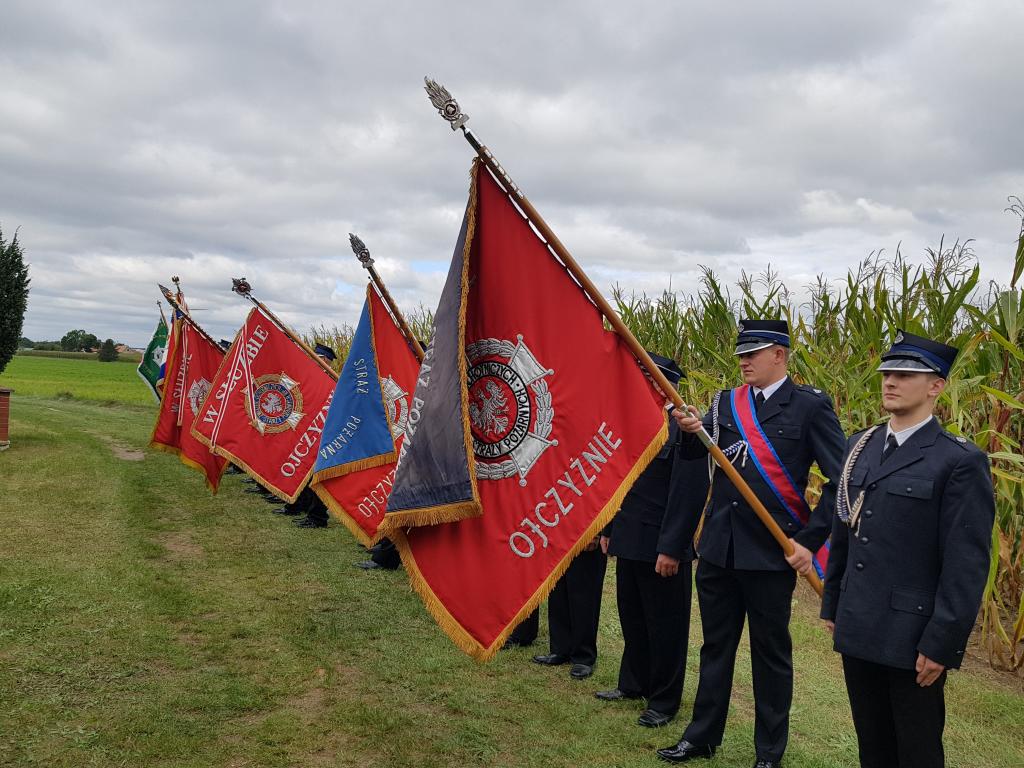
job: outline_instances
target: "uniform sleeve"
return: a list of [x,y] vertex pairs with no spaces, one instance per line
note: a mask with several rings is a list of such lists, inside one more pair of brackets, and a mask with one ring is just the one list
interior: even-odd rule
[[957,464],[945,486],[940,505],[939,526],[941,566],[933,613],[918,644],[918,650],[928,658],[947,667],[959,667],[978,612],[990,565],[991,537],[995,511],[994,492],[988,458],[984,453],[972,450]]
[[808,437],[813,458],[826,479],[817,505],[812,512],[807,526],[792,538],[813,553],[822,547],[831,532],[834,513],[836,492],[842,469],[842,460],[846,446],[846,437],[836,415],[830,398],[826,395],[819,395],[820,405],[809,420],[809,432]]
[[834,514],[831,532],[831,545],[825,577],[820,615],[822,619],[835,621],[841,592],[841,583],[846,571],[848,556],[849,527]]
[[692,560],[691,548],[695,532],[705,505],[709,486],[708,468],[706,462],[699,459],[685,459],[677,449],[674,454],[665,511],[657,545],[657,552],[681,560]]
[[[684,459],[696,459],[708,456],[708,451],[697,435],[679,430],[679,452]],[[702,422],[706,431],[711,434],[713,423],[712,412],[709,410],[703,417]]]

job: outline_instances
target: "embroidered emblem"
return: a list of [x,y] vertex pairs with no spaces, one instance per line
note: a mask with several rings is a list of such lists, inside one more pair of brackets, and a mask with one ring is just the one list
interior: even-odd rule
[[545,378],[555,372],[540,365],[519,334],[515,344],[509,341],[491,338],[478,340],[467,345],[466,351],[470,367],[468,372],[469,412],[476,465],[477,478],[483,480],[498,480],[518,475],[520,485],[525,485],[528,472],[548,447],[557,444],[557,440],[549,440],[554,413],[551,396]]
[[204,378],[200,378],[192,383],[187,394],[189,406],[193,415],[198,413],[199,408],[207,396],[211,388],[211,382]]
[[904,335],[902,331],[899,331],[896,336],[894,340],[895,345],[896,344],[900,344],[904,342]]
[[282,372],[281,374],[268,374],[261,376],[254,381],[252,395],[246,398],[246,405],[251,422],[260,434],[272,434],[282,432],[288,429],[295,429],[303,417],[302,408],[302,395],[297,382]]
[[387,413],[393,438],[397,440],[405,434],[408,423],[409,409],[408,393],[404,391],[390,375],[381,381],[383,398],[387,409]]

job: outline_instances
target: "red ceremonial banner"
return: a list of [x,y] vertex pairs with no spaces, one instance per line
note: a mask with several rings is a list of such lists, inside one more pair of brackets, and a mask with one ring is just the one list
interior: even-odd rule
[[238,465],[274,494],[289,502],[294,502],[307,483],[315,462],[318,444],[335,385],[335,379],[307,351],[288,336],[271,317],[258,308],[253,308],[231,346],[211,386],[211,390],[192,426],[192,434],[211,451]]
[[[479,161],[475,162],[461,254],[457,246],[449,283],[454,288],[438,308],[438,334],[443,318],[458,311],[460,340],[451,359],[437,353],[443,342],[436,335],[425,361],[414,396],[414,430],[408,438],[398,470],[385,532],[396,541],[413,584],[440,625],[464,652],[484,661],[500,649],[511,630],[543,600],[573,559],[611,519],[633,483],[668,437],[664,401],[621,338],[606,329],[600,312],[540,239],[488,170]],[[417,471],[419,466],[458,466],[432,449],[432,457],[415,456],[425,432],[448,428],[454,433],[435,445],[449,445],[454,455],[468,442],[473,482],[464,486],[480,507],[480,515],[435,525],[417,523],[418,505],[430,516],[447,514],[430,488],[444,484],[439,472]],[[456,415],[430,423],[425,416],[433,390],[446,374],[460,376],[463,408],[450,404]]]
[[213,455],[206,446],[196,440],[190,430],[199,408],[209,392],[211,384],[224,358],[224,351],[185,319],[178,318],[174,321],[166,359],[165,397],[161,401],[158,417],[150,444],[156,449],[176,454],[182,463],[202,473],[210,490],[215,494],[227,463],[223,458]]
[[[379,526],[384,518],[388,496],[394,480],[396,458],[404,439],[408,422],[411,394],[415,386],[420,364],[405,337],[374,288],[368,285],[367,292],[369,335],[367,347],[358,349],[354,343],[338,384],[339,393],[333,400],[333,408],[350,404],[340,391],[344,387],[372,392],[380,412],[381,430],[387,438],[388,454],[368,455],[364,459],[341,463],[315,472],[311,487],[332,512],[362,544],[370,546],[380,540]],[[320,447],[323,459],[329,459],[328,452],[359,435],[350,433],[348,425],[355,417],[362,425],[373,416],[353,408],[336,416],[332,410]],[[372,389],[362,382],[371,370],[377,378],[380,389]]]

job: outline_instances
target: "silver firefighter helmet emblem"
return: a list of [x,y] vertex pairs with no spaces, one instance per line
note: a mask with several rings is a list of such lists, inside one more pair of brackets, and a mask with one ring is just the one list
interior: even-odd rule
[[554,410],[546,378],[555,372],[541,365],[519,335],[516,343],[493,338],[481,339],[467,345],[469,414],[476,464],[476,478],[483,480],[499,480],[518,475],[520,485],[526,485],[527,474],[546,449],[558,442],[550,439]]
[[397,383],[391,375],[381,379],[381,388],[393,439],[397,440],[405,435],[406,429],[408,424],[409,408],[408,394]]
[[251,393],[247,393],[245,400],[251,423],[260,434],[273,434],[296,428],[304,415],[302,411],[303,399],[298,383],[283,372],[279,374],[269,374],[261,376],[253,381]]
[[894,344],[899,344],[903,343],[905,338],[903,332],[899,331],[895,337]]
[[187,396],[189,407],[194,416],[197,414],[200,407],[210,391],[212,383],[204,378],[201,378],[194,381],[188,389]]

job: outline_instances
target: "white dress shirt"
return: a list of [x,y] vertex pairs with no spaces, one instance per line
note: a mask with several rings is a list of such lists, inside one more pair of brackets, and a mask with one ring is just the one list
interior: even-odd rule
[[934,417],[930,414],[926,419],[912,426],[899,431],[892,431],[891,424],[887,426],[887,430],[886,441],[888,441],[888,436],[891,435],[895,437],[898,446],[900,446],[916,432],[928,424]]

